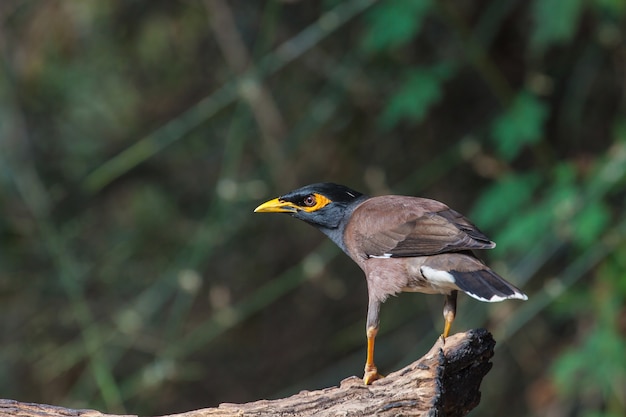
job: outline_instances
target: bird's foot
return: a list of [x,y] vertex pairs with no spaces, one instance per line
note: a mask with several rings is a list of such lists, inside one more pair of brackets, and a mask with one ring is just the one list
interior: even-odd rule
[[365,385],[369,385],[373,382],[379,379],[384,378],[384,376],[378,373],[377,368],[374,366],[367,366],[366,365],[364,374],[363,379]]

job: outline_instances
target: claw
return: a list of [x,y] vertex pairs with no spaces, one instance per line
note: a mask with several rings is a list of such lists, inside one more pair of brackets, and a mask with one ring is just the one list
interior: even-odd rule
[[379,374],[376,367],[369,368],[369,370],[366,366],[365,372],[363,377],[363,381],[365,385],[369,385],[373,382],[384,377],[383,375]]

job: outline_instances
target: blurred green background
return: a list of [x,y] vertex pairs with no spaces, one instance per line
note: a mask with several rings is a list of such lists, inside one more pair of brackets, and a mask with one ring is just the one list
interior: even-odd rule
[[[493,268],[529,293],[530,301],[483,304],[462,296],[453,332],[486,326],[498,341],[493,371],[484,379],[482,404],[471,415],[616,417],[626,415],[626,111],[626,1],[618,0],[453,1],[449,0],[240,1],[150,0],[98,1],[2,0],[0,8],[0,397],[118,413],[161,414],[285,395],[330,386],[351,375],[361,375],[365,354],[366,285],[360,270],[319,232],[286,216],[252,215],[257,204],[307,183],[333,180],[369,194],[399,193],[439,199],[467,215],[499,245],[484,256]],[[376,357],[380,370],[386,374],[421,357],[442,330],[442,297],[405,293],[384,304]]]

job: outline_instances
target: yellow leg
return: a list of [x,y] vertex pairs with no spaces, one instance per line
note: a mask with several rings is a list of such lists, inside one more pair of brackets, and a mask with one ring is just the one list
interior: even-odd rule
[[445,320],[444,331],[442,335],[442,336],[444,339],[448,337],[451,326],[453,319],[448,319],[446,316]]
[[378,331],[378,327],[369,327],[367,330],[367,355],[365,367],[363,380],[366,385],[370,384],[374,381],[379,379],[384,377],[378,373],[377,368],[374,362],[374,350],[375,338]]
[[445,319],[444,331],[441,337],[445,340],[448,336],[456,314],[456,308],[457,290],[450,292],[450,294],[445,296],[445,301],[443,311],[444,321]]

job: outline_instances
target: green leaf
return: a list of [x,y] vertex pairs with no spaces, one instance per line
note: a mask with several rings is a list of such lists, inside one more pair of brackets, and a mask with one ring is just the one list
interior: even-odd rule
[[552,223],[553,217],[552,212],[543,205],[539,205],[516,216],[511,218],[507,225],[501,229],[495,239],[500,250],[505,251],[526,251],[536,244],[546,233],[550,233],[553,228]]
[[556,189],[574,186],[576,180],[577,170],[574,164],[568,161],[564,161],[566,162],[561,162],[554,166],[554,170],[553,174],[554,178],[554,182],[553,187]]
[[541,180],[540,176],[536,173],[528,174],[512,174],[504,177],[494,184],[483,193],[474,207],[473,211],[470,216],[481,228],[491,228],[496,226],[511,216],[511,208],[514,207],[518,210],[527,205],[530,201]]
[[623,413],[622,415],[620,411],[615,412],[599,411],[592,410],[594,411],[584,411],[583,417],[623,417]]
[[592,3],[598,10],[601,13],[606,13],[610,16],[615,18],[619,18],[626,15],[626,2],[623,0],[596,0]]
[[587,205],[580,211],[576,217],[573,232],[575,243],[582,247],[586,247],[590,245],[605,231],[610,219],[610,213],[606,206],[601,201],[597,201]]
[[626,139],[626,117],[619,117],[615,122],[612,130],[612,134],[616,141],[625,141]]
[[408,73],[401,82],[397,91],[390,99],[388,104],[381,115],[380,123],[384,128],[389,129],[395,126],[402,120],[417,123],[423,121],[429,109],[442,98],[442,83],[449,78],[453,72],[452,67],[446,64],[441,64],[430,68],[422,68],[414,70]]
[[576,380],[577,382],[582,375],[579,375],[581,362],[583,362],[584,358],[581,359],[580,354],[575,351],[568,351],[560,356],[555,363],[552,372],[553,377],[557,385],[561,391],[570,395],[574,393],[576,389]]
[[[607,322],[599,322],[585,339],[581,346],[570,350],[557,359],[553,367],[552,373],[558,388],[563,392],[573,397],[593,393],[599,391],[605,395],[613,390],[615,382],[626,378],[626,357],[624,353],[626,346],[624,339]],[[613,311],[613,315],[617,315],[618,311]]]
[[531,37],[531,45],[534,50],[541,52],[551,45],[567,43],[573,36],[578,25],[579,18],[583,8],[583,0],[535,0],[532,11],[532,15],[535,23]]
[[432,7],[432,0],[397,0],[391,1],[381,2],[378,6],[373,8],[366,18],[369,24],[368,29],[363,38],[362,47],[366,52],[373,53],[382,51],[399,46],[408,42],[419,32],[423,21]]
[[516,98],[508,110],[497,118],[494,122],[492,128],[492,135],[499,153],[504,158],[511,161],[527,143],[537,143],[541,139],[543,132],[543,127],[548,115],[548,107],[533,95],[523,90]]
[[624,279],[624,271],[626,271],[626,243],[621,243],[613,252],[607,260],[607,262],[602,263],[599,268],[598,277],[607,285],[611,287],[611,292],[622,300],[620,304],[624,304],[624,300],[626,300],[626,279]]

